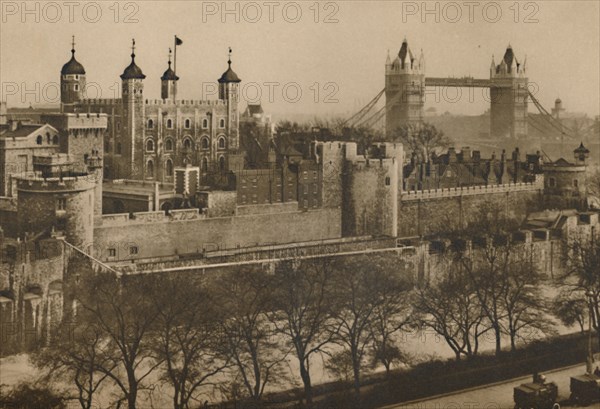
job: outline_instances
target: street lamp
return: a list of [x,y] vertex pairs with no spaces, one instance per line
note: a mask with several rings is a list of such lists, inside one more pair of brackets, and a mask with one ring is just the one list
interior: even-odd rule
[[588,311],[589,315],[588,322],[588,345],[587,370],[587,374],[592,374],[593,370],[593,363],[592,336],[592,316],[593,318],[592,304],[594,293],[589,289],[585,294],[587,299],[588,305]]

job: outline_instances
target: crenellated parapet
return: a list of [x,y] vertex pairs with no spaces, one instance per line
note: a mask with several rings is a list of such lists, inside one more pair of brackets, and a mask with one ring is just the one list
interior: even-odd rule
[[42,177],[39,175],[27,177],[23,176],[17,176],[17,189],[20,191],[44,193],[61,193],[80,192],[87,191],[95,188],[95,175],[82,174],[78,176],[46,178]]
[[543,191],[544,187],[544,180],[543,175],[536,175],[536,180],[532,182],[515,183],[492,185],[484,185],[470,186],[424,190],[412,191],[403,191],[401,197],[401,201],[409,201],[435,199],[464,196],[487,195],[501,193],[537,191]]
[[180,100],[174,101],[170,99],[146,99],[145,104],[150,106],[154,105],[167,106],[227,106],[226,101],[222,100]]

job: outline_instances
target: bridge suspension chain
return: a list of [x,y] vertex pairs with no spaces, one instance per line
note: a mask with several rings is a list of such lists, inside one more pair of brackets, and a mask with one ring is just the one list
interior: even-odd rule
[[385,105],[370,116],[366,119],[359,122],[354,125],[364,125],[369,127],[378,122],[385,115],[391,110],[394,105],[402,96],[402,92],[398,92],[393,98],[388,101],[385,101]]
[[571,138],[574,138],[572,130],[563,124],[551,115],[541,104],[528,89],[528,94],[531,99],[538,110],[547,123],[553,127],[557,130],[562,134],[567,136]]
[[355,120],[356,120],[355,126],[377,103],[379,101],[385,90],[384,88],[366,105],[362,108],[356,113],[341,124],[346,125],[350,123]]

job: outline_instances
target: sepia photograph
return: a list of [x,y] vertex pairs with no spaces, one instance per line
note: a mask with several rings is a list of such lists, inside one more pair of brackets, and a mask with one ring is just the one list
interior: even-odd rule
[[219,0],[0,0],[0,409],[600,409],[600,0],[416,0]]

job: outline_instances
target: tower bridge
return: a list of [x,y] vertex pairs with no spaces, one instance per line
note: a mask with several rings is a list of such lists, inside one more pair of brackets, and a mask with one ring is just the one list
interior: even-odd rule
[[490,132],[491,138],[522,138],[527,136],[527,129],[528,79],[526,75],[526,59],[520,63],[509,44],[500,63],[496,64],[492,56],[489,79],[478,79],[470,77],[455,78],[433,77],[425,77],[425,61],[423,50],[418,58],[413,53],[405,38],[397,55],[393,60],[388,56],[385,67],[385,90],[386,102],[385,107],[386,123],[386,132],[392,132],[396,129],[408,125],[420,125],[423,121],[423,110],[425,99],[425,87],[475,87],[490,88],[490,101],[491,107]]
[[[397,55],[393,58],[388,54],[385,66],[385,87],[364,107],[345,121],[346,126],[372,126],[379,123],[384,123],[386,132],[391,133],[403,126],[418,126],[423,123],[426,94],[425,87],[449,87],[488,88],[490,104],[490,134],[492,139],[511,138],[525,138],[527,134],[528,124],[538,127],[528,115],[528,101],[531,100],[542,116],[545,126],[558,130],[563,134],[569,136],[572,132],[550,115],[528,89],[528,80],[526,68],[526,58],[522,61],[518,60],[509,44],[499,64],[496,64],[493,55],[489,71],[490,75],[489,79],[470,77],[426,77],[425,72],[425,58],[422,50],[418,57],[413,53],[405,38]],[[377,107],[379,101],[385,93],[385,103],[383,107]]]

